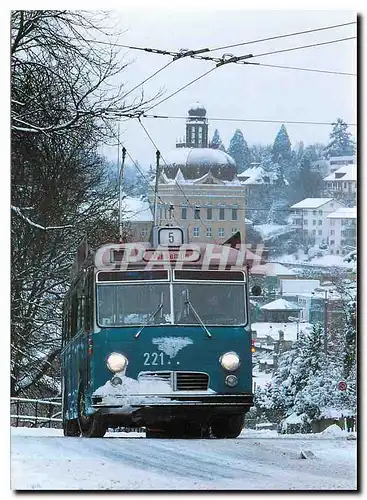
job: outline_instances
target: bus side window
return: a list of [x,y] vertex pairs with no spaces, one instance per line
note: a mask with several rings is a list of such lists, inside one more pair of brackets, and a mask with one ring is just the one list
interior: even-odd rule
[[85,307],[84,311],[85,325],[85,331],[90,332],[93,328],[93,294],[94,276],[92,268],[88,272],[85,289]]

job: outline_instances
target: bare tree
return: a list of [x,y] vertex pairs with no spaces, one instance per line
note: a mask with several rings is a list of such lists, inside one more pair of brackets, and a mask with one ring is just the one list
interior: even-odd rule
[[95,20],[96,14],[51,10],[47,11],[13,11],[11,17],[11,33],[12,41],[11,60],[12,188],[11,259],[11,307],[12,319],[11,342],[11,394],[43,395],[58,391],[57,377],[61,340],[61,313],[62,299],[70,280],[70,271],[76,248],[86,232],[93,247],[118,238],[117,215],[110,206],[116,198],[116,185],[108,181],[108,170],[106,162],[98,153],[102,141],[110,137],[109,112],[117,108],[128,115],[139,109],[143,99],[126,104],[123,85],[114,86],[113,82],[117,77],[121,82],[121,72],[127,65],[119,60],[117,51],[112,42],[108,45],[96,43],[96,37],[109,37],[108,33]]

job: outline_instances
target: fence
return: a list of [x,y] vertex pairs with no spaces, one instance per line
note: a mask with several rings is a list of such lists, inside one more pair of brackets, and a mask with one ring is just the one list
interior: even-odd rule
[[56,428],[61,428],[62,420],[62,414],[61,410],[62,404],[60,398],[53,398],[48,400],[44,399],[44,400],[21,398],[11,397],[11,425],[16,427],[20,426],[33,427],[42,427],[46,426]]

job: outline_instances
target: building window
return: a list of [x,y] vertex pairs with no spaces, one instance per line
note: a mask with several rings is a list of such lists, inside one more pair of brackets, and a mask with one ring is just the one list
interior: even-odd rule
[[238,220],[238,209],[236,208],[232,208],[232,220]]
[[194,219],[199,220],[200,218],[200,207],[199,205],[195,205],[194,210]]
[[192,233],[193,237],[199,237],[200,235],[200,228],[198,227],[193,227],[193,229]]
[[334,245],[335,244],[335,240],[330,240],[330,245]]
[[335,231],[333,230],[331,230],[330,233],[331,236],[335,235]]
[[195,129],[193,126],[191,129],[191,143],[195,143]]
[[313,220],[313,225],[315,226],[317,222],[316,220]]
[[202,127],[199,127],[198,130],[198,141],[199,145],[202,145],[202,131],[203,133]]
[[319,215],[322,216],[323,215],[323,211],[321,210],[319,210]]
[[313,235],[316,235],[316,230],[313,230]]
[[308,221],[306,218],[303,222],[303,223],[305,226],[308,225]]
[[219,210],[219,220],[224,221],[225,219],[225,209],[222,207],[220,207]]
[[212,229],[211,227],[207,227],[206,230],[206,237],[212,237]]
[[186,220],[187,218],[187,208],[186,206],[182,206],[181,211],[181,218],[182,220]]
[[219,228],[217,231],[217,235],[220,237],[224,237],[224,228]]
[[236,233],[237,233],[238,229],[235,227],[233,227],[232,230],[232,235]]
[[313,210],[313,216],[316,216],[317,215],[317,211],[315,210]]
[[339,254],[339,250],[336,250],[336,254]]
[[322,230],[319,230],[318,233],[319,236],[323,235],[322,234]]
[[322,220],[319,220],[318,223],[319,226],[322,225]]
[[331,218],[330,222],[330,226],[334,226],[335,224],[335,220],[332,220]]
[[209,207],[207,209],[207,220],[212,220],[212,209],[213,208]]

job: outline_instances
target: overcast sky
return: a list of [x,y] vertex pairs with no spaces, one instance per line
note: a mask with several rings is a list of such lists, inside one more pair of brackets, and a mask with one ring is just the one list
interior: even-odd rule
[[[330,122],[341,116],[347,123],[356,123],[356,77],[232,64],[219,68],[154,109],[151,113],[173,116],[186,116],[189,106],[198,99],[207,109],[210,138],[217,127],[226,148],[236,128],[241,129],[248,144],[260,143],[265,144],[272,143],[281,124],[214,121],[214,118],[284,120],[293,145],[302,140],[305,145],[316,142],[327,142],[332,127],[321,125],[304,125],[286,124],[287,120]],[[294,32],[355,21],[356,13],[352,11],[183,11],[145,11],[143,16],[141,11],[114,12],[121,30],[126,30],[118,40],[122,44],[171,50],[209,48],[238,43]],[[334,44],[261,57],[252,60],[262,63],[356,73],[356,39]],[[241,55],[250,53],[254,55],[276,50],[355,36],[357,26],[352,25],[334,29],[212,52],[217,57],[225,53]],[[150,97],[164,87],[166,96],[213,67],[213,63],[188,58],[174,63],[144,85],[144,96]],[[169,61],[171,57],[123,49],[131,65],[120,75],[128,91]],[[133,157],[146,167],[155,161],[154,148],[137,122],[132,120],[121,124],[121,140]],[[185,120],[172,119],[168,120],[143,119],[144,124],[160,149],[163,155],[175,147],[176,140],[185,133]],[[117,159],[117,148],[104,150],[110,159]],[[357,127],[350,127],[350,131],[355,135]],[[127,99],[138,94],[138,90]]]

